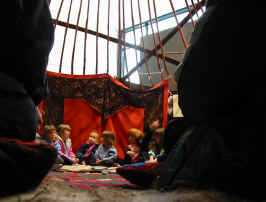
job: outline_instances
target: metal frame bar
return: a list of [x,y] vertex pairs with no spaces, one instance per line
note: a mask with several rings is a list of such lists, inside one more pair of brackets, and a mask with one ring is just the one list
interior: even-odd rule
[[[148,53],[150,54],[147,54],[146,58],[142,59],[139,64],[138,63],[135,67],[131,69],[127,75],[122,78],[122,80],[124,80],[126,79],[139,68],[144,64],[145,59],[148,59],[154,55],[155,54]],[[162,44],[164,45],[166,43],[177,33],[179,29],[177,28],[172,31],[162,40]],[[202,0],[201,3],[202,4],[197,4],[196,8],[191,10],[191,13],[192,17],[193,17],[197,10],[201,8],[205,3],[205,0]],[[179,24],[177,27],[179,26],[182,27],[191,19],[190,15],[187,15]],[[160,45],[159,45],[155,48],[160,48]],[[180,63],[179,61],[177,65]],[[154,52],[154,50],[151,51]]]
[[[172,17],[174,17],[175,14],[172,12],[165,14],[158,17],[158,22],[168,19]],[[146,20],[148,21],[145,21],[140,24],[135,25],[135,30],[138,29],[140,29],[141,25],[142,27],[146,27],[151,24],[150,20]],[[180,15],[188,12],[187,6],[183,8],[179,9],[175,11],[176,13],[176,15]],[[133,31],[133,27],[131,26],[132,27],[125,28],[124,32],[129,32]],[[152,21],[153,24],[156,23],[156,18],[153,18]],[[191,4],[191,9],[193,9],[193,7]],[[197,6],[197,5],[198,4],[194,5]]]

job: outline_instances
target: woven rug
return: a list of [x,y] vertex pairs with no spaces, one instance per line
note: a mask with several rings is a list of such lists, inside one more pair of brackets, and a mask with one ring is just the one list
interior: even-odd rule
[[87,173],[81,172],[83,173],[75,172],[62,172],[50,171],[44,180],[43,183],[45,183],[50,180],[49,179],[53,178],[57,178],[62,180],[68,185],[71,187],[76,188],[88,189],[91,188],[99,188],[104,187],[111,188],[118,187],[133,188],[137,188],[137,186],[132,184],[117,174],[113,174],[91,173]]

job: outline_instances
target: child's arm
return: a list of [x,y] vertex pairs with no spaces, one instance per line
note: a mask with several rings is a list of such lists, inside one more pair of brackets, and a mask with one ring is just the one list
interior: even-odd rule
[[53,145],[56,149],[58,154],[58,157],[60,157],[61,152],[58,152],[62,150],[61,149],[59,142],[58,144],[58,141],[57,141],[53,143]]
[[62,151],[62,149],[61,144],[57,141],[58,144],[56,144],[57,146],[56,145],[57,150],[60,155],[65,156],[65,155]]
[[74,153],[72,149],[72,147],[71,145],[69,152],[69,157],[72,159],[76,158],[76,155]]
[[82,157],[86,151],[87,145],[88,144],[83,144],[77,152],[77,158],[80,158],[78,159],[82,158]]
[[133,152],[133,154],[131,156],[132,160],[135,161],[137,160],[139,156],[139,152]]

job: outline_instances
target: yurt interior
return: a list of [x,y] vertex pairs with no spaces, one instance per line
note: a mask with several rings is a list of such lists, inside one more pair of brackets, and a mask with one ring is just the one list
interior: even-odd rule
[[[255,21],[260,23],[259,11],[245,18],[242,14],[255,9],[247,3],[234,4],[231,0],[13,0],[4,7],[1,16],[5,21],[2,25],[1,42],[4,51],[1,50],[2,67],[0,71],[0,149],[1,175],[0,202],[22,201],[27,202],[55,201],[60,202],[135,202],[139,201],[144,202],[240,202],[265,201],[262,182],[265,170],[262,165],[265,160],[265,111],[264,64],[257,52],[257,40],[264,38],[250,25]],[[263,154],[259,148],[264,148]]]

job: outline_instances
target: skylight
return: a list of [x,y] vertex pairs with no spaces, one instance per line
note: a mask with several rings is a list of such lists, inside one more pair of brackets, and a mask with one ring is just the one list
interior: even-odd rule
[[[67,74],[71,74],[82,75],[108,73],[112,76],[118,76],[119,43],[113,42],[91,33],[97,32],[115,39],[119,39],[119,25],[121,30],[125,30],[125,42],[135,45],[134,36],[136,36],[136,45],[141,46],[141,30],[139,24],[150,21],[149,11],[153,20],[155,17],[154,2],[157,16],[167,16],[158,23],[159,32],[177,26],[175,18],[167,15],[173,13],[170,0],[103,0],[65,0],[61,1],[57,0],[51,0],[50,7],[52,17],[57,23],[55,31],[55,42],[49,58],[48,71],[59,72]],[[134,67],[140,60],[140,51],[137,51],[137,58],[135,49],[127,48],[126,55],[128,70]],[[186,8],[185,0],[172,0],[175,10]],[[152,34],[151,25],[142,25],[143,35],[148,35]],[[139,82],[137,73],[131,75],[130,80],[138,84]],[[188,15],[187,11],[176,16],[180,22],[184,17]],[[197,14],[193,18],[197,18],[203,13],[200,9]],[[67,28],[68,24],[73,26],[78,27],[77,31],[73,27]],[[141,23],[140,20],[138,2],[140,3]],[[154,32],[158,31],[156,25],[153,23]],[[85,35],[84,29],[92,31]],[[192,1],[188,0],[188,2],[192,8]],[[108,18],[109,16],[109,34],[108,31]],[[117,8],[120,1],[120,9]],[[119,10],[120,12],[120,24],[119,21]],[[86,26],[86,19],[88,19],[87,26]],[[134,35],[133,28],[136,29]],[[108,15],[108,7],[110,10]],[[150,8],[148,7],[149,2]]]

